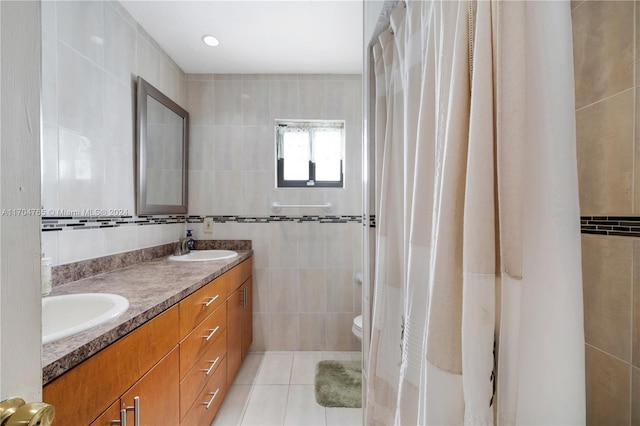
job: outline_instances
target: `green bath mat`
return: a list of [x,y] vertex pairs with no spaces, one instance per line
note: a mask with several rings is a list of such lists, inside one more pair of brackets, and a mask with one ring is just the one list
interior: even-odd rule
[[315,397],[318,404],[327,407],[337,407],[358,408],[362,408],[361,391],[361,374],[362,370],[360,361],[341,361],[325,360],[319,362],[316,367],[315,384]]

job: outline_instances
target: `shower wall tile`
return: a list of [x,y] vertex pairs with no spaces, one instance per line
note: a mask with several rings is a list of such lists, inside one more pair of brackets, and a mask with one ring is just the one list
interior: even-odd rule
[[631,313],[633,268],[632,264],[633,256],[633,245],[629,238],[623,237],[610,237],[604,238],[600,236],[583,234],[582,239],[584,300],[585,323],[585,339],[587,343],[628,362],[631,362],[631,343],[629,338],[621,338],[621,336],[631,336],[632,311]]
[[640,424],[640,369],[636,367],[632,367],[632,384],[631,407],[631,424],[636,425]]
[[576,112],[577,148],[580,204],[581,215],[632,214],[632,200],[634,144],[633,140],[634,126],[634,90],[629,90]]
[[628,364],[589,345],[585,346],[586,382],[586,404],[587,410],[586,415],[587,425],[628,425],[630,421],[630,389],[631,385],[630,368]]
[[634,83],[633,67],[634,63],[634,2],[622,1],[587,1],[572,10],[573,26],[573,35],[576,94],[576,108],[580,108],[632,87]]
[[[632,279],[633,285],[632,293],[633,291],[632,322],[632,364],[636,367],[640,367],[640,239],[633,239],[633,275]],[[638,403],[640,406],[640,399]]]
[[[42,38],[42,71],[41,78],[42,82],[41,95],[42,121],[46,124],[57,124],[58,118],[57,70],[57,40],[55,32],[48,32],[43,29]],[[46,2],[46,4],[56,4],[53,2]],[[43,14],[46,13],[43,6]],[[55,5],[52,10],[55,12]],[[47,9],[52,8],[49,5]]]

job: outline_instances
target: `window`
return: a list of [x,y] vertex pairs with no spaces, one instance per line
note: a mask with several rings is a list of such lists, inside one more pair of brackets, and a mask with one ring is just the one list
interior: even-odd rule
[[277,187],[343,187],[344,179],[344,121],[308,120],[303,121],[295,120],[276,120],[277,166]]

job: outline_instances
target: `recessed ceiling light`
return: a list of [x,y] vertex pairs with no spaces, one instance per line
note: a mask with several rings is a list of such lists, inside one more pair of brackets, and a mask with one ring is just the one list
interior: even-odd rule
[[209,35],[205,35],[202,39],[204,43],[210,46],[214,47],[219,45],[219,41],[216,37]]

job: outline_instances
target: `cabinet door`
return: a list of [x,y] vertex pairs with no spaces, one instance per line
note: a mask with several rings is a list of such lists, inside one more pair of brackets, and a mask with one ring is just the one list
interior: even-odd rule
[[242,359],[242,330],[243,308],[243,294],[244,288],[242,287],[234,291],[227,300],[227,373],[227,378],[228,384],[232,382],[240,366]]
[[[139,413],[140,425],[156,426],[161,425],[179,425],[179,353],[177,346],[126,392],[121,399],[121,408],[134,407],[135,396],[139,398]],[[134,425],[134,411],[127,411],[127,424]]]
[[252,280],[250,277],[245,283],[243,287],[245,300],[244,307],[242,314],[242,330],[241,334],[242,336],[241,341],[242,351],[242,359],[244,359],[252,342],[252,331],[253,327],[252,322]]
[[113,426],[115,421],[120,420],[120,399],[119,399],[113,404],[94,421],[89,426]]

